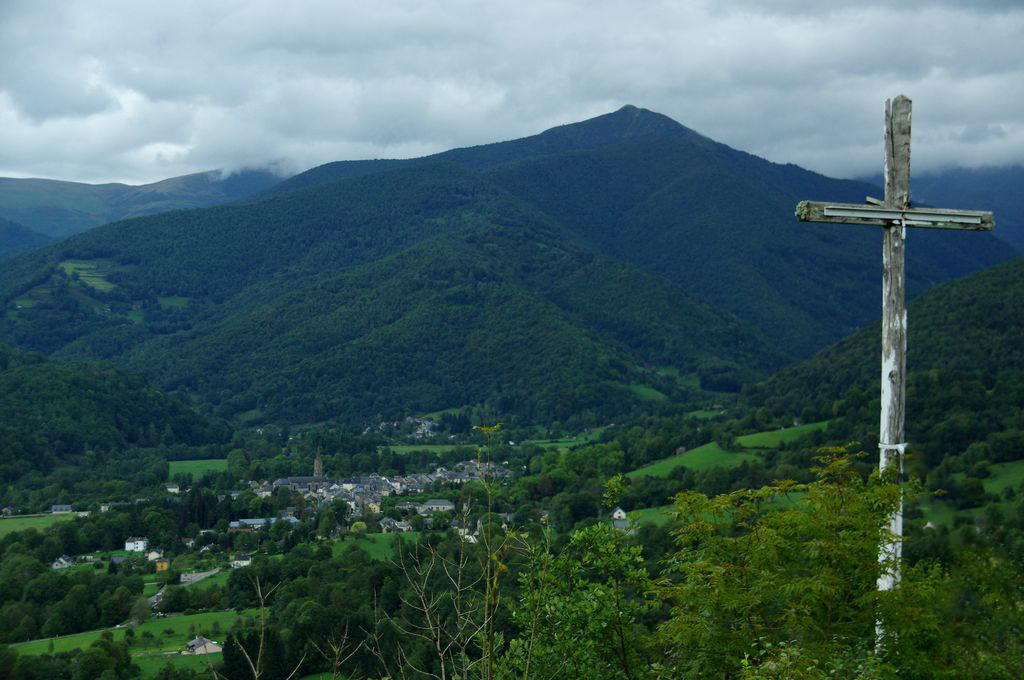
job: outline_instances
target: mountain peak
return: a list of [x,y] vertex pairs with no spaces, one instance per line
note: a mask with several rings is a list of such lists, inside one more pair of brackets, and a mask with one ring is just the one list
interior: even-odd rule
[[579,122],[554,127],[542,133],[538,137],[558,137],[578,147],[587,148],[597,147],[635,137],[651,135],[676,134],[684,134],[699,138],[701,136],[665,115],[632,105],[626,105],[615,111]]

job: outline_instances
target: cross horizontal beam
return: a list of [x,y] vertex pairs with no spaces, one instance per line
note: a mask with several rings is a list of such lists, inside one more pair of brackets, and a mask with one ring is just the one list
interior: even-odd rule
[[888,226],[899,223],[914,227],[985,231],[992,230],[995,225],[993,213],[989,212],[939,209],[896,209],[883,206],[803,201],[797,205],[796,215],[801,221],[868,225],[873,226]]

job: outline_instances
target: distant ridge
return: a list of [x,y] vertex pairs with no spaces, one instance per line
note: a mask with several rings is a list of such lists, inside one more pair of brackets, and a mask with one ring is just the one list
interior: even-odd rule
[[[992,211],[996,219],[995,236],[1020,250],[1024,249],[1024,165],[1015,165],[972,168],[953,168],[935,172],[922,173],[914,178],[911,185],[912,199],[915,203],[959,209]],[[869,178],[877,184],[881,184],[881,174]]]
[[225,176],[219,171],[196,173],[142,185],[129,185],[116,183],[92,184],[33,178],[0,178],[0,217],[22,224],[34,231],[53,238],[62,238],[111,221],[185,208],[206,207],[238,200],[268,188],[281,179],[268,172],[259,170],[245,170]]
[[36,248],[52,241],[53,239],[45,235],[35,232],[20,224],[0,218],[0,260],[15,254]]

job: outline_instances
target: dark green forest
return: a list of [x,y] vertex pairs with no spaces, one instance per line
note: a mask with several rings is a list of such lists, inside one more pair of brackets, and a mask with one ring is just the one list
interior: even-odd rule
[[[114,223],[7,262],[0,275],[1,340],[46,354],[109,360],[128,365],[163,389],[185,391],[213,413],[245,423],[305,423],[330,421],[352,425],[444,409],[477,407],[537,425],[571,422],[578,429],[646,408],[644,394],[686,400],[684,384],[656,379],[659,369],[697,378],[705,388],[731,392],[873,319],[877,313],[877,233],[800,225],[792,219],[792,205],[804,196],[850,199],[873,190],[867,185],[828,179],[792,166],[775,165],[708,140],[660,115],[628,106],[615,113],[512,142],[462,149],[414,161],[329,164],[289,180],[266,194],[235,205],[183,211]],[[1008,258],[1007,249],[989,236],[971,235],[971,249],[962,248],[956,234],[926,234],[915,240],[908,266],[912,291]]]
[[15,222],[0,218],[0,260],[24,251],[30,250],[49,243],[52,239],[42,234],[33,231]]
[[[936,288],[909,305],[907,413],[907,434],[916,461],[927,470],[962,459],[962,465],[984,461],[994,463],[1024,458],[1024,317],[1024,259],[1019,259]],[[824,350],[812,359],[789,368],[748,391],[752,403],[779,417],[834,418],[835,433],[871,446],[877,443],[879,325],[873,325]]]
[[65,237],[111,221],[185,208],[202,207],[235,201],[266,189],[278,183],[279,177],[264,170],[241,170],[228,174],[217,171],[196,173],[141,185],[129,185],[117,183],[93,184],[46,179],[0,177],[0,218],[16,222],[47,238],[40,243]]
[[230,440],[230,429],[226,424],[201,416],[185,404],[148,385],[140,376],[120,367],[104,363],[58,361],[0,345],[0,480],[3,503],[34,509],[92,494],[126,494],[138,488],[161,483],[166,476],[166,460],[172,450],[191,451],[192,456]]

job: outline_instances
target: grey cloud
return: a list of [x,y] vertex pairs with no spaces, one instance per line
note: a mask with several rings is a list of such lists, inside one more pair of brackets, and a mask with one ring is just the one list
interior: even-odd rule
[[16,58],[0,62],[0,174],[55,176],[68,179],[147,181],[198,170],[270,165],[292,172],[336,159],[420,155],[448,148],[517,137],[633,104],[659,111],[713,138],[779,162],[795,162],[826,173],[849,176],[878,171],[882,100],[902,91],[915,99],[915,165],[990,157],[1024,162],[1024,40],[1024,10],[1016,3],[989,2],[963,7],[953,2],[868,3],[806,2],[760,3],[566,1],[538,3],[452,1],[434,4],[397,0],[386,3],[310,1],[287,7],[273,2],[184,0],[161,5],[130,2],[62,3],[0,2],[0,41],[15,46]]
[[981,142],[996,139],[1004,139],[1008,136],[1006,130],[1000,125],[969,125],[964,128],[953,136],[954,140],[958,142],[968,143]]

